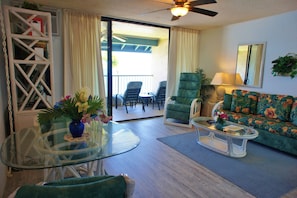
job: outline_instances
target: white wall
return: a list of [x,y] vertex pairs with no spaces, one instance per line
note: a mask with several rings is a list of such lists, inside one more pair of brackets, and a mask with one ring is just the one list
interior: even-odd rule
[[271,73],[272,64],[271,62],[280,56],[284,56],[288,53],[297,53],[297,11],[287,13],[242,23],[235,24],[219,28],[209,30],[201,31],[200,38],[200,43],[199,66],[203,68],[208,77],[213,77],[216,72],[220,71],[232,73],[235,73],[236,67],[237,45],[244,43],[266,42],[266,52],[264,66],[263,84],[262,88],[244,88],[246,89],[269,93],[286,94],[297,96],[297,76],[293,80],[289,77],[274,77]]

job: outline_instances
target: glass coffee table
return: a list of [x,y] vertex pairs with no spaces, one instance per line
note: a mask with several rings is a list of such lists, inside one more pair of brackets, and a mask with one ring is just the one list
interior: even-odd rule
[[216,129],[212,117],[196,117],[191,120],[191,122],[194,126],[196,130],[197,136],[197,143],[204,147],[205,147],[211,150],[230,157],[238,158],[246,156],[247,152],[246,151],[247,141],[256,138],[258,135],[258,131],[253,128],[237,124],[232,122],[226,121],[226,125],[223,131]]

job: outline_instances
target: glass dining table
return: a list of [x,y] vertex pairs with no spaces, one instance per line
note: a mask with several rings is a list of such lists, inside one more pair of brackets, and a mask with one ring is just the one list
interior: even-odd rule
[[47,181],[58,179],[71,176],[80,177],[84,174],[89,176],[94,175],[103,175],[105,172],[102,159],[125,153],[135,148],[139,145],[140,141],[139,137],[123,125],[111,121],[106,124],[95,122],[86,125],[83,136],[79,138],[72,138],[68,128],[68,123],[64,122],[50,124],[49,126],[24,128],[20,131],[13,133],[6,138],[2,144],[0,156],[3,163],[9,167],[17,169],[27,170],[44,169],[44,180]]

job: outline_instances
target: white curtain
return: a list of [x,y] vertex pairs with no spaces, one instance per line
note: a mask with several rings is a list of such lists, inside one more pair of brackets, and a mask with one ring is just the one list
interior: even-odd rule
[[188,29],[175,27],[172,26],[170,36],[169,59],[168,63],[167,90],[167,96],[177,95],[176,93],[178,86],[180,74],[182,72],[195,72],[198,67],[198,61],[199,39],[199,31],[197,30]]
[[97,95],[104,99],[105,99],[105,93],[102,63],[101,53],[100,32],[101,23],[100,16],[93,14],[74,11],[64,9],[63,14],[64,57],[64,95],[73,94],[82,87],[89,87],[91,90],[93,95]]

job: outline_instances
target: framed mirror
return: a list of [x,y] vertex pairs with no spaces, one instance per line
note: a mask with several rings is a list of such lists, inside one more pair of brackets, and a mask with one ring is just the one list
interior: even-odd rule
[[254,87],[262,87],[262,81],[264,62],[266,44],[264,43],[257,43],[253,44],[242,44],[238,45],[237,54],[237,61],[236,70],[235,83],[236,85]]

